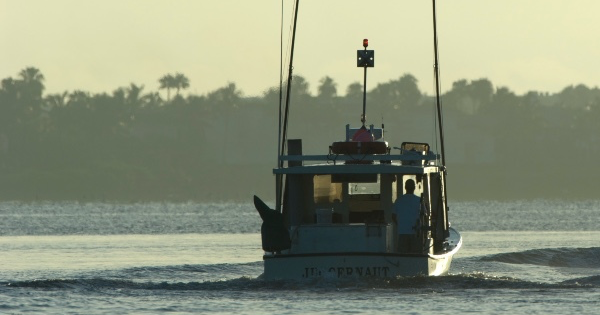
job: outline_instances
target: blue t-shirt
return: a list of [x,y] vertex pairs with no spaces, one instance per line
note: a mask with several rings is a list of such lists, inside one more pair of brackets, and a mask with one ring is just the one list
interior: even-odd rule
[[416,230],[414,228],[419,217],[420,213],[420,198],[413,194],[404,194],[395,201],[393,210],[396,215],[398,226],[398,234],[415,234]]

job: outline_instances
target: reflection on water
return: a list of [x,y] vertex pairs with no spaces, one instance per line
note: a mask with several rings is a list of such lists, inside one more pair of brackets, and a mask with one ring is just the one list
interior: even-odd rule
[[50,236],[8,236],[0,237],[0,248],[4,254],[2,260],[2,270],[11,272],[37,270],[73,270],[116,269],[143,266],[144,267],[195,264],[244,263],[263,259],[259,234],[169,234],[167,235],[72,235]]

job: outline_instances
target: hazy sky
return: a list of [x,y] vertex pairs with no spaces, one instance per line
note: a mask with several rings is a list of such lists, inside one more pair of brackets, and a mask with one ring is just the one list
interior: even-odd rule
[[[2,42],[0,78],[15,77],[21,69],[30,66],[38,67],[46,78],[46,92],[53,93],[78,89],[93,92],[109,92],[132,83],[145,86],[145,92],[158,89],[158,80],[163,74],[181,72],[191,80],[190,93],[203,94],[233,82],[247,95],[258,95],[279,82],[281,0],[26,0],[0,0],[0,36]],[[443,90],[449,90],[454,80],[488,78],[497,86],[506,86],[519,94],[531,90],[557,92],[568,85],[583,83],[593,88],[600,80],[599,0],[438,0],[438,24]],[[415,75],[422,90],[432,93],[433,53],[431,0],[301,0],[296,47],[294,73],[306,77],[314,91],[322,77],[329,75],[337,82],[339,94],[344,94],[348,84],[362,80],[362,69],[356,68],[355,55],[363,38],[369,38],[376,57],[375,68],[369,70],[369,88],[408,73]],[[286,52],[293,0],[284,0],[284,51]]]

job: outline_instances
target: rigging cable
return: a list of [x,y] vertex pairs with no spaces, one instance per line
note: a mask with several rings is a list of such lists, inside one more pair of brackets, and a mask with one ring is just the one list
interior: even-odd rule
[[281,144],[285,142],[285,138],[282,142],[282,122],[283,118],[282,116],[283,100],[286,96],[284,87],[288,84],[284,85],[284,67],[288,65],[283,61],[287,61],[290,54],[290,49],[292,38],[291,34],[293,30],[293,15],[290,25],[287,38],[288,38],[285,53],[286,53],[284,58],[283,51],[283,44],[284,14],[285,16],[284,4],[285,0],[282,0],[281,7],[280,44],[280,71],[279,75],[280,79],[279,86],[279,111],[278,120],[279,124],[278,137],[278,149],[277,166],[280,167],[279,164],[280,157],[279,152],[284,152],[285,150],[281,148]]
[[284,0],[281,0],[281,10],[280,33],[280,58],[279,81],[279,100],[278,123],[278,135],[277,164],[279,168],[279,157],[281,138],[281,132],[282,126],[281,117],[283,97],[282,95],[283,91],[283,26],[284,4]]
[[443,127],[441,113],[440,88],[439,78],[438,45],[437,31],[436,12],[436,4],[435,0],[433,0],[433,19],[434,41],[434,59],[435,57],[434,65],[435,75],[436,105],[438,114],[439,136],[440,137],[441,153],[442,166],[446,166],[445,159],[445,153],[444,142]]
[[[278,168],[283,168],[283,160],[282,158],[286,149],[287,131],[291,88],[293,67],[293,58],[297,21],[299,0],[296,0],[294,8],[293,27],[291,41],[288,81],[287,80],[286,92],[285,96],[286,100],[283,121],[283,130],[279,134],[278,163]],[[281,207],[284,196],[283,179],[283,175],[279,174],[276,178],[276,210],[281,212]],[[283,89],[280,83],[280,98]],[[280,68],[280,78],[281,78],[283,70]],[[283,19],[283,1],[282,3],[282,21]],[[278,118],[281,123],[281,111]],[[283,40],[282,39],[281,44],[282,46]]]
[[280,60],[279,79],[280,77],[279,86],[279,111],[278,118],[279,128],[278,132],[277,167],[279,167],[279,162],[280,158],[279,154],[282,150],[281,151],[282,123],[282,112],[284,95],[284,66],[288,65],[283,61],[287,61],[290,53],[292,26],[293,28],[293,20],[289,23],[290,27],[288,31],[285,59],[283,53],[283,41],[284,19],[285,13],[284,4],[285,0],[281,0],[281,10],[280,33]]
[[[431,138],[435,144],[435,152],[440,152],[439,148],[438,131],[437,113],[436,106],[435,107],[436,102],[435,99],[432,99],[433,103],[433,105],[431,108],[431,112],[433,121],[433,125],[434,127],[432,133]],[[432,90],[436,89],[435,88],[435,72],[433,75],[434,77],[432,83]],[[435,66],[434,64],[434,68],[435,70]],[[435,159],[438,160],[438,158]]]
[[443,126],[441,109],[440,92],[438,52],[437,24],[436,19],[436,0],[432,0],[433,4],[433,18],[435,62],[436,86],[436,99],[438,115],[438,120],[440,131],[441,156],[442,162],[443,173],[439,174],[443,177],[441,178],[442,192],[442,201],[444,208],[442,219],[444,222],[444,238],[448,238],[449,234],[448,208],[447,201],[448,195],[447,191],[446,178],[447,171],[446,170],[444,142]]
[[[440,160],[442,156],[442,151],[439,146],[441,146],[440,141],[443,141],[442,136],[437,137],[443,132],[442,126],[444,122],[444,112],[443,99],[441,96],[442,92],[441,91],[442,82],[441,73],[441,68],[438,62],[437,65],[434,56],[434,76],[432,84],[432,88],[436,91],[436,96],[434,100],[433,98],[434,105],[432,109],[432,113],[434,122],[434,128],[432,138],[435,144],[436,152],[439,152]],[[437,89],[436,83],[439,85],[439,91],[435,89]],[[439,108],[435,105],[439,102]],[[438,48],[438,59],[439,57],[439,46]],[[436,69],[437,71],[437,80],[436,77]],[[441,95],[438,98],[437,95]],[[441,163],[444,165],[446,163]],[[437,36],[436,39],[437,42]]]
[[[282,95],[283,87],[283,29],[284,7],[284,0],[281,0],[281,10],[280,33],[280,58],[279,81],[279,98],[278,121],[278,135],[277,162],[277,166],[279,169],[280,162],[280,158],[279,154],[280,150],[282,124],[281,117],[283,97]],[[275,183],[276,191],[275,190],[276,197],[276,209],[279,213],[281,210],[281,196],[280,191],[282,184],[282,175],[277,174]]]
[[[286,148],[285,143],[287,139],[287,130],[290,101],[290,94],[292,81],[293,69],[293,61],[295,41],[297,21],[299,2],[299,0],[296,0],[295,4],[294,15],[292,38],[290,56],[289,71],[287,84],[286,89],[286,101],[284,114],[283,127],[282,140],[281,145],[280,156],[283,156]],[[283,167],[283,160],[279,160],[280,167]]]

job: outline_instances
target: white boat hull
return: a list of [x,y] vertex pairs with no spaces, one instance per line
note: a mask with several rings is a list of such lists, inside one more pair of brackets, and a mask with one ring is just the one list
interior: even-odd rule
[[336,279],[345,278],[375,277],[380,278],[393,278],[401,276],[437,276],[447,274],[452,260],[452,255],[445,255],[437,257],[426,255],[378,254],[367,253],[350,253],[346,254],[290,255],[264,256],[264,278],[269,280],[278,279],[291,279],[298,280],[314,278]]
[[281,279],[302,280],[316,278],[332,279],[368,277],[385,278],[392,278],[410,276],[439,276],[447,274],[454,255],[462,245],[462,240],[459,234],[454,229],[450,229],[451,233],[449,240],[449,250],[438,255],[426,254],[378,253],[374,252],[352,253],[338,253],[270,254],[264,256],[264,278],[270,280]]

